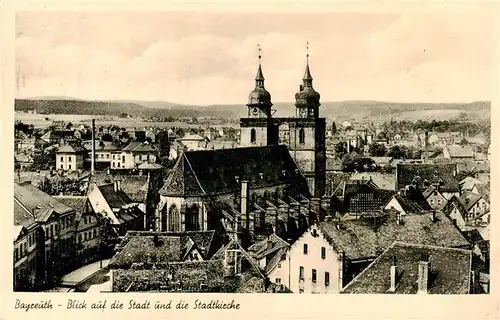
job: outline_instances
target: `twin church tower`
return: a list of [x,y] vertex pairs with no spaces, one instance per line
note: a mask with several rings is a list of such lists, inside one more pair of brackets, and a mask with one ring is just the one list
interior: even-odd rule
[[326,153],[325,142],[326,118],[319,118],[320,94],[314,90],[312,83],[313,79],[309,67],[309,56],[307,52],[307,61],[304,75],[299,90],[295,95],[296,116],[288,118],[273,118],[271,95],[265,88],[261,62],[260,47],[259,49],[259,62],[254,89],[249,95],[247,106],[248,110],[248,116],[240,119],[241,135],[241,146],[245,147],[283,144],[287,145],[290,153],[307,181],[311,196],[320,197],[325,194],[326,171]]

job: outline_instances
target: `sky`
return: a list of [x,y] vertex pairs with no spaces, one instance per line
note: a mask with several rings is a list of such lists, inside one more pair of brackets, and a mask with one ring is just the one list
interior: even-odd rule
[[262,49],[262,65],[266,86],[274,102],[291,102],[302,78],[306,61],[306,43],[309,42],[309,61],[315,89],[320,93],[322,101],[361,100],[412,102],[464,102],[495,99],[496,27],[494,16],[482,11],[467,12],[403,13],[286,13],[102,12],[20,12],[16,16],[16,98],[45,96],[72,97],[83,99],[167,101],[184,104],[244,104],[253,86],[258,63],[258,43]]

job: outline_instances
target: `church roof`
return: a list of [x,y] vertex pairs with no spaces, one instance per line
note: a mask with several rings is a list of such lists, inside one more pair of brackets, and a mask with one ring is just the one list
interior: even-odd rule
[[282,145],[269,146],[211,150],[188,151],[184,152],[175,165],[160,192],[161,195],[194,196],[233,193],[239,190],[241,181],[245,180],[249,181],[249,188],[257,188],[282,184],[294,183],[296,191],[309,196],[307,185],[296,164],[292,158],[286,146]]

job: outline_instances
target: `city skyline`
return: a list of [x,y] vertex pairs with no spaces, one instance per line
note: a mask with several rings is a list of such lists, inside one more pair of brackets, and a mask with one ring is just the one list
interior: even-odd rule
[[[273,102],[293,101],[303,75],[306,58],[306,41],[310,44],[310,65],[315,87],[321,94],[321,101],[366,100],[409,102],[464,102],[493,99],[494,91],[494,25],[493,16],[484,11],[469,13],[450,12],[437,14],[409,13],[347,13],[283,14],[273,13],[259,14],[189,13],[23,12],[16,15],[16,46],[17,98],[47,96],[55,96],[102,100],[160,100],[183,104],[243,104],[253,87],[258,63],[257,44],[262,47],[262,64],[266,87],[271,94]],[[38,54],[31,54],[35,46]]]

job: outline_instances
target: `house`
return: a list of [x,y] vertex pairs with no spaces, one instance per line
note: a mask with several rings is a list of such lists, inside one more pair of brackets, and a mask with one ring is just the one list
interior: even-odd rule
[[75,210],[71,208],[35,187],[28,183],[19,184],[15,182],[14,187],[14,201],[34,219],[41,227],[43,231],[38,244],[41,248],[43,259],[37,265],[44,271],[41,276],[43,284],[51,283],[57,279],[74,265],[75,261],[75,218],[76,214]]
[[392,191],[395,191],[395,174],[390,173],[368,172],[360,172],[358,173],[353,173],[350,178],[350,180],[370,180],[380,189]]
[[445,206],[442,210],[453,222],[460,230],[465,231],[466,229],[466,225],[468,221],[468,213],[465,207],[461,201],[458,196],[454,196],[450,198]]
[[415,185],[423,193],[430,185],[438,185],[442,195],[447,199],[454,195],[460,195],[459,181],[457,178],[457,168],[456,164],[424,164],[398,163],[396,167],[396,190],[400,190],[409,185]]
[[113,292],[153,291],[160,292],[236,292],[248,281],[252,280],[254,274],[259,275],[261,286],[265,285],[263,277],[254,261],[237,243],[231,242],[217,250],[211,257],[207,256],[203,258],[190,248],[201,248],[200,242],[194,233],[190,236],[186,236],[182,233],[174,234],[154,233],[130,235],[126,243],[118,253],[114,256],[109,265],[112,271]]
[[432,208],[427,201],[424,194],[421,193],[418,189],[413,186],[409,185],[404,188],[396,193],[387,203],[384,208],[386,210],[396,210],[399,214],[403,215],[414,214],[420,214],[425,212],[429,212]]
[[460,145],[447,145],[443,150],[443,152],[444,158],[458,160],[470,159],[474,159],[474,152],[471,146],[469,145],[462,146]]
[[121,188],[121,181],[115,181],[114,183],[99,185],[94,183],[89,186],[88,198],[91,206],[94,212],[101,215],[102,218],[109,219],[109,223],[116,231],[120,235],[124,235],[129,230],[142,230],[144,227],[144,213],[139,209],[137,204],[133,202],[130,198]]
[[470,192],[474,193],[479,194],[480,185],[481,186],[485,184],[485,183],[475,178],[468,176],[459,182],[461,192]]
[[331,202],[330,207],[332,211],[341,213],[362,214],[372,212],[380,211],[392,196],[395,192],[380,189],[374,184],[372,180],[345,180],[338,185],[330,200]]
[[14,264],[13,271],[14,291],[31,291],[41,284],[42,271],[39,266],[43,257],[43,244],[38,240],[43,234],[38,223],[35,221],[35,217],[25,208],[18,202],[14,200],[14,245],[13,258]]
[[430,206],[433,210],[442,210],[443,208],[446,204],[448,200],[446,198],[440,191],[440,186],[438,185],[430,185],[423,193],[423,195],[425,199]]
[[257,242],[250,246],[247,250],[251,257],[255,259],[264,273],[270,281],[278,285],[283,285],[287,287],[290,285],[287,283],[288,271],[287,266],[282,265],[280,262],[282,258],[288,251],[290,247],[289,243],[282,239],[277,235],[273,233],[266,238],[259,242]]
[[19,152],[31,152],[35,150],[36,146],[36,137],[32,136],[30,137],[25,137],[22,139],[18,139],[16,142],[16,151]]
[[207,142],[205,138],[197,134],[193,134],[189,133],[183,137],[178,139],[186,148],[187,152],[188,151],[200,150],[205,149],[206,145]]
[[71,171],[77,170],[83,168],[84,160],[84,156],[86,152],[84,148],[74,145],[74,146],[66,144],[57,149],[56,154],[56,170]]
[[[115,143],[106,141],[95,141],[95,150],[94,165],[96,169],[101,169],[101,170],[106,168],[111,167],[112,161],[112,154],[115,154],[121,150]],[[85,160],[90,162],[92,157],[92,140],[83,145],[87,152],[87,156]]]
[[55,196],[54,198],[71,208],[75,209],[76,213],[75,222],[76,220],[76,238],[75,236],[76,253],[78,257],[78,262],[82,265],[98,260],[102,254],[101,249],[103,245],[103,220],[89,207],[87,196]]
[[15,167],[20,169],[22,171],[28,168],[34,163],[33,159],[30,155],[21,153],[22,154],[15,154],[14,157],[14,161]]
[[156,162],[156,150],[147,142],[143,142],[133,141],[126,146],[122,149],[117,151],[112,151],[111,155],[112,159],[111,166],[112,169],[135,169],[139,165],[145,162]]
[[469,218],[476,218],[481,215],[489,211],[490,207],[488,197],[478,194],[471,192],[463,192],[460,197],[460,201],[463,203],[466,210],[468,212]]
[[410,242],[418,244],[462,248],[470,245],[444,214],[437,212],[432,214],[408,215],[403,217],[394,213],[386,213],[347,220],[332,220],[313,225],[296,241],[292,244],[288,252],[279,263],[289,270],[289,277],[283,277],[287,286],[292,292],[317,293],[338,293],[351,279],[389,247],[395,241]]
[[471,269],[472,252],[468,250],[428,245],[420,245],[408,243],[395,242],[365,269],[343,288],[342,293],[349,294],[471,294]]
[[392,157],[372,157],[374,156],[370,157],[378,168],[389,168],[391,167]]

